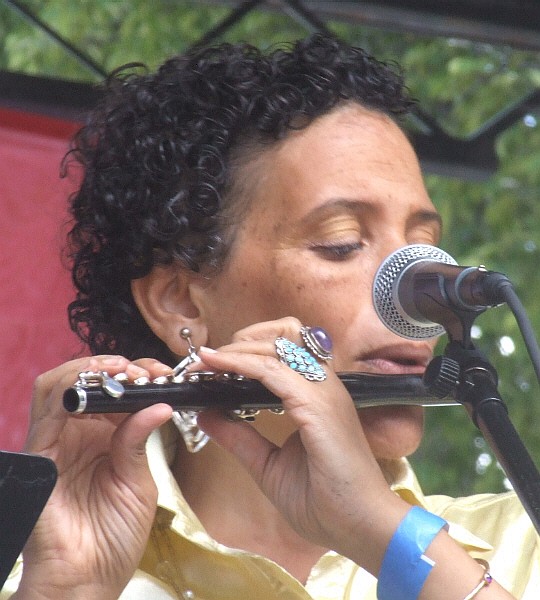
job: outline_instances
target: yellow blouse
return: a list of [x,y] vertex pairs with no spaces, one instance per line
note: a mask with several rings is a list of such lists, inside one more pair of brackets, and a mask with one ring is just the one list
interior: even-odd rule
[[[305,586],[272,561],[257,555],[223,546],[210,537],[185,501],[169,468],[167,457],[175,441],[166,442],[166,437],[155,431],[148,443],[149,462],[159,490],[158,509],[148,546],[139,568],[121,596],[124,600],[376,600],[376,579],[351,561],[333,552],[326,553],[314,567]],[[540,540],[515,494],[487,494],[455,499],[445,496],[424,496],[408,461],[404,459],[383,464],[393,490],[407,501],[441,516],[450,523],[450,535],[472,555],[489,560],[491,574],[517,598],[523,600],[538,600],[540,596]],[[0,594],[0,600],[7,599],[16,588],[23,567],[19,560]]]

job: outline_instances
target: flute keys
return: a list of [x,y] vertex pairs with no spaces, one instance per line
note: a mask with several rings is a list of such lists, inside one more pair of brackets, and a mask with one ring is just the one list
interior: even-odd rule
[[125,391],[125,389],[121,381],[109,376],[106,372],[103,372],[102,389],[110,396],[114,398],[121,398]]
[[79,373],[76,386],[81,387],[86,387],[90,388],[101,387],[105,393],[114,398],[119,398],[123,396],[125,389],[121,381],[116,378],[110,377],[106,371],[86,371]]
[[78,380],[75,384],[82,387],[99,387],[102,385],[103,377],[103,373],[94,371],[84,371],[78,373]]

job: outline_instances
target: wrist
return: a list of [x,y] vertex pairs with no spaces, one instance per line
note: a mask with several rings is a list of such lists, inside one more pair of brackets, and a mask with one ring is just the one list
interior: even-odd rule
[[376,508],[370,513],[364,513],[351,524],[339,539],[339,544],[330,547],[347,557],[376,577],[378,576],[386,549],[395,532],[412,506],[392,492],[388,491],[388,496],[379,496],[379,503],[374,502],[370,505]]
[[58,600],[58,598],[69,598],[69,600],[87,600],[90,598],[98,598],[101,600],[117,600],[121,594],[125,585],[116,586],[112,584],[108,586],[94,583],[76,583],[67,577],[62,579],[60,583],[56,582],[51,579],[50,575],[45,572],[34,572],[30,575],[25,576],[23,571],[23,576],[18,587],[16,592],[10,598],[10,600]]
[[9,600],[58,600],[58,598],[69,598],[69,600],[87,600],[90,598],[99,598],[99,600],[117,600],[121,593],[111,595],[110,590],[105,590],[99,586],[86,586],[78,588],[59,588],[55,586],[48,586],[46,579],[37,586],[21,586],[14,594],[9,597]]
[[420,595],[422,589],[434,565],[434,561],[427,557],[425,553],[432,542],[442,529],[447,529],[447,523],[441,518],[417,506],[412,506],[397,528],[386,549],[382,562],[378,579],[377,596],[380,600],[416,600]]

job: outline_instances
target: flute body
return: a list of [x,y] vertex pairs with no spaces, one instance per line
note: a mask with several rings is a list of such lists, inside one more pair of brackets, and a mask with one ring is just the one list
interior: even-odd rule
[[[86,386],[77,384],[66,390],[63,397],[64,406],[67,411],[75,414],[108,413],[132,413],[158,403],[166,403],[175,410],[192,411],[200,411],[210,408],[251,411],[265,409],[278,410],[282,408],[281,401],[258,381],[246,379],[224,381],[214,380],[210,381],[170,383],[119,384],[114,395],[109,394],[105,386],[99,385]],[[352,397],[357,408],[387,405],[407,405],[442,406],[458,404],[451,393],[443,398],[436,396],[425,384],[422,377],[413,375],[382,375],[355,373],[339,373],[339,377]]]

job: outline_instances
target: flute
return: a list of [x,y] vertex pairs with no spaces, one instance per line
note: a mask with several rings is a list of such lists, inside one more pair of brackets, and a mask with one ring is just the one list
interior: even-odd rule
[[[158,403],[166,403],[176,411],[200,411],[210,408],[217,408],[229,411],[245,411],[250,412],[266,409],[278,411],[283,409],[280,398],[274,395],[258,381],[242,378],[221,379],[213,377],[198,377],[176,383],[167,381],[124,384],[102,373],[92,373],[64,392],[63,399],[64,409],[73,414],[110,413],[132,413]],[[366,373],[340,373],[338,376],[350,394],[356,407],[361,408],[388,405],[444,406],[457,404],[452,390],[444,391],[442,395],[424,382],[420,375],[382,375]]]

